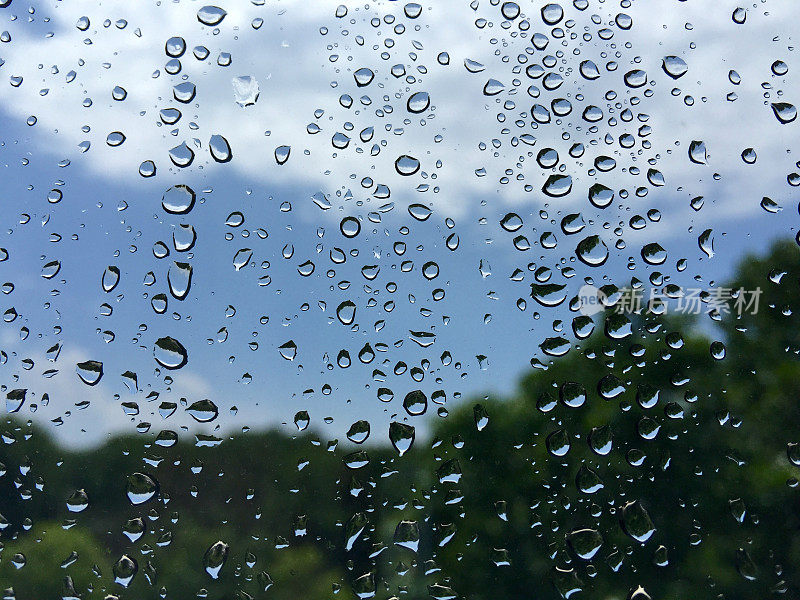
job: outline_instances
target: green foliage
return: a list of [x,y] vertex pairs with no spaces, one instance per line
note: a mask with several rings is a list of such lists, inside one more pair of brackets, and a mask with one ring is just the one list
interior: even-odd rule
[[[111,562],[109,554],[103,550],[102,546],[87,528],[76,526],[66,530],[56,522],[42,522],[27,533],[5,543],[0,564],[0,581],[4,587],[12,587],[18,600],[37,600],[43,598],[60,598],[64,590],[64,577],[71,577],[75,589],[85,591],[99,583],[102,576],[111,576]],[[18,555],[24,556],[25,566],[18,568],[13,563],[19,562]],[[85,597],[102,597],[99,592]]]
[[[369,465],[352,471],[344,463],[344,450],[330,450],[311,433],[290,438],[273,431],[232,436],[216,448],[198,448],[187,441],[156,451],[139,437],[118,437],[97,450],[79,453],[57,448],[39,428],[8,419],[0,459],[7,471],[0,479],[0,512],[8,522],[0,566],[0,587],[13,587],[17,599],[61,597],[64,576],[70,575],[83,598],[109,592],[132,598],[193,598],[205,592],[209,598],[370,597],[448,595],[448,591],[476,600],[504,597],[552,598],[580,586],[588,598],[622,598],[641,584],[654,599],[713,598],[761,599],[781,590],[793,598],[800,594],[800,514],[795,467],[787,458],[787,443],[798,441],[800,378],[800,309],[798,248],[790,243],[777,245],[767,257],[746,259],[728,288],[763,289],[758,314],[725,314],[709,328],[706,316],[699,322],[649,315],[631,316],[632,335],[618,339],[604,334],[603,319],[620,319],[611,313],[596,316],[596,332],[564,357],[523,377],[513,398],[488,398],[463,403],[401,458],[388,446],[368,448]],[[160,483],[159,497],[142,506],[131,505],[124,493],[127,475],[144,469]],[[139,571],[128,590],[113,582],[111,567],[124,553],[136,559]],[[204,570],[203,553],[220,540],[231,549],[217,580]],[[398,524],[405,519],[420,531],[418,552],[391,543]],[[75,489],[86,489],[91,506],[79,514],[66,513],[65,500]],[[145,535],[133,543],[121,533],[126,521],[138,518],[146,524]],[[597,537],[580,530],[597,530],[603,544],[590,558],[586,550]],[[10,562],[17,552],[27,556],[27,565],[18,571]],[[725,344],[725,359],[712,357],[711,342]],[[52,519],[75,518],[78,525],[65,530]],[[74,550],[80,558],[65,570],[59,565]],[[634,539],[631,530],[647,530],[652,520],[653,534]],[[610,451],[598,451],[609,438]],[[357,531],[347,550],[346,538]]]

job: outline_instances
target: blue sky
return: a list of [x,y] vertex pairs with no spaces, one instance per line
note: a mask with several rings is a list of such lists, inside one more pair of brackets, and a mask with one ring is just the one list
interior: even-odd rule
[[[664,2],[661,11],[637,1],[625,10],[635,23],[629,31],[610,25],[621,9],[595,2],[584,12],[565,3],[564,42],[533,7],[526,38],[518,20],[505,28],[497,5],[425,4],[419,19],[406,18],[399,1],[350,6],[346,18],[335,18],[336,3],[221,4],[229,13],[216,29],[197,22],[198,2],[86,7],[45,2],[0,9],[0,30],[10,31],[11,42],[0,44],[0,159],[4,221],[0,241],[11,257],[0,268],[15,290],[3,298],[3,311],[13,306],[20,316],[0,329],[0,343],[10,358],[0,368],[6,389],[29,388],[21,413],[45,424],[66,443],[87,445],[150,421],[150,436],[163,429],[198,428],[182,407],[165,421],[156,410],[161,401],[213,399],[221,416],[202,431],[280,426],[292,431],[294,413],[306,409],[323,437],[341,437],[354,420],[369,419],[375,441],[385,441],[389,421],[404,418],[424,431],[426,419],[436,419],[437,404],[421,417],[406,416],[401,399],[412,389],[446,392],[446,407],[488,391],[509,393],[533,356],[546,361],[538,346],[560,319],[570,331],[570,311],[540,307],[529,297],[535,269],[547,266],[573,296],[589,276],[598,284],[647,278],[655,268],[643,263],[638,251],[647,243],[659,242],[669,255],[660,270],[682,286],[704,288],[727,277],[741,257],[796,233],[795,189],[786,184],[800,157],[792,148],[799,123],[779,124],[769,103],[800,101],[790,24],[799,10],[789,2],[765,2],[739,26],[730,17],[736,3]],[[151,307],[152,294],[168,293],[167,271],[174,260],[193,264],[190,296],[157,315]],[[547,198],[540,189],[552,171],[536,165],[536,154],[544,147],[556,150],[574,188],[565,198]],[[188,349],[189,363],[179,371],[156,371],[153,343],[168,335]],[[195,189],[198,201],[187,215],[170,215],[160,207],[163,191],[180,183]],[[611,252],[603,267],[586,267],[575,258],[576,243],[591,233],[601,236]],[[568,118],[531,127],[530,104],[548,105],[556,97],[568,98],[575,108]],[[554,93],[525,76],[525,67],[550,60],[565,83]],[[260,97],[252,107],[236,104],[232,79],[246,74],[259,81]],[[105,376],[95,388],[79,382],[74,365],[85,360],[103,361]],[[164,46],[173,35],[187,40],[180,73],[170,76]],[[587,201],[587,189],[598,181],[618,192],[610,207],[597,209]],[[233,160],[220,165],[209,156],[209,138],[223,134],[233,150]],[[171,165],[168,150],[186,141],[197,156],[187,169]],[[182,224],[193,226],[198,240],[190,252],[177,252],[172,239]],[[660,69],[667,55],[682,56],[690,70],[675,82]],[[429,92],[432,107],[420,115],[408,112],[406,99],[419,90]],[[561,217],[577,211],[588,226],[571,237],[560,231]],[[404,153],[420,159],[420,172],[403,178],[393,164]],[[648,86],[634,90],[624,87],[623,74],[635,68],[648,72]],[[653,129],[629,150],[619,147],[618,136],[645,125]],[[189,105],[174,101],[172,89],[186,78],[198,91]],[[101,276],[109,264],[120,268],[120,284],[109,294],[100,289]],[[356,304],[355,327],[338,322],[335,307],[348,300]],[[691,163],[687,151],[692,140],[706,142],[707,165]],[[593,59],[602,69],[596,82],[580,78],[578,64]],[[618,167],[607,173],[594,173],[591,162],[599,155],[614,156]],[[348,240],[338,228],[345,216],[360,219],[361,233]],[[591,103],[605,112],[595,131],[579,115]],[[715,257],[704,256],[696,238],[708,228],[713,230]],[[517,233],[504,232],[499,221],[512,211],[525,223]],[[160,123],[158,110],[175,107],[184,114],[175,126]],[[526,54],[532,31],[548,35],[548,47]],[[411,340],[410,330],[435,333],[435,342],[425,349]],[[376,73],[372,83],[360,89],[352,74],[364,66]],[[417,202],[433,210],[424,223],[413,218],[407,208]],[[249,265],[236,271],[233,256],[245,247],[253,251]],[[281,357],[277,348],[292,339],[299,349],[293,362]],[[371,364],[361,364],[356,355],[367,342],[378,351]],[[645,174],[652,167],[664,173],[664,187],[648,186]],[[143,179],[137,170],[144,159],[156,162],[157,176]],[[273,152],[280,145],[292,145],[289,161],[277,166]],[[57,259],[62,268],[52,280],[41,277],[43,265]],[[346,149],[333,148],[331,138],[337,131],[353,138]],[[758,206],[765,195],[785,208],[773,215]],[[120,374],[137,372],[139,392],[128,391]],[[505,85],[496,97],[482,94],[490,77]],[[427,262],[437,262],[439,275],[429,282],[421,271]],[[56,362],[48,361],[44,352],[58,341],[64,346]],[[756,164],[746,165],[739,155],[750,146],[758,153]],[[121,146],[110,147],[105,138],[118,130],[127,137]],[[769,68],[778,59],[790,66],[787,75],[776,76]],[[578,141],[586,146],[585,156],[572,159],[567,150]],[[543,248],[538,240],[547,231],[556,235],[555,248]],[[533,147],[511,141],[524,132],[537,137]],[[518,251],[511,240],[525,234],[532,249]],[[351,367],[335,366],[341,349],[350,351]],[[140,414],[126,417],[122,402],[138,402]],[[322,211],[311,199],[320,191],[332,206]],[[225,225],[235,210],[245,215],[241,227]],[[156,259],[152,246],[161,240],[171,253]],[[380,386],[395,392],[391,403],[377,400]],[[363,266],[381,267],[374,281],[362,276]],[[479,61],[486,69],[471,74],[464,59]],[[198,44],[210,49],[205,61],[191,55]],[[127,90],[124,102],[111,99],[115,85]],[[343,265],[330,260],[336,248],[348,254]],[[359,131],[372,126],[373,140],[359,142]],[[376,198],[377,184],[389,186],[390,198]],[[309,277],[297,272],[310,259],[316,267]],[[699,212],[688,207],[695,196],[706,197]],[[231,53],[231,66],[218,66],[219,53]],[[445,241],[454,232],[461,242],[452,252]],[[645,218],[643,230],[629,226],[635,214]],[[74,25],[85,13],[91,25],[84,31]],[[63,193],[58,204],[47,201],[52,188]],[[407,76],[396,79],[390,70],[404,64]],[[420,383],[410,377],[413,366],[425,371]],[[353,108],[342,107],[341,94],[353,97]],[[728,79],[731,68],[742,76],[738,86]],[[407,244],[403,257],[394,252],[395,241]],[[509,280],[516,268],[525,273],[522,282]],[[525,92],[530,84],[541,88],[539,98]],[[615,32],[611,41],[600,38],[603,27]],[[688,267],[680,274],[674,265],[683,257]],[[631,109],[634,122],[623,121],[622,110]],[[8,83],[12,76],[24,77],[19,88]],[[113,307],[113,315],[103,317],[103,302]],[[311,136],[309,122],[323,130]],[[398,362],[409,370],[394,375]],[[647,186],[645,198],[632,191]]]

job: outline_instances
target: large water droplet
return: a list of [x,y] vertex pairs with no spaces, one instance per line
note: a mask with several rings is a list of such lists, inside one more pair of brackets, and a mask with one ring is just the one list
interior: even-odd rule
[[403,403],[403,407],[409,415],[416,416],[426,413],[428,402],[427,396],[420,390],[415,390],[408,393],[405,397]]
[[113,572],[115,582],[125,588],[128,588],[138,571],[138,565],[135,559],[132,558],[127,555],[123,555],[114,565],[112,570]]
[[227,12],[221,8],[211,5],[207,5],[198,10],[197,14],[197,18],[199,22],[205,25],[212,26],[218,25],[224,19],[227,14]]
[[545,194],[551,197],[561,197],[569,194],[572,188],[572,178],[568,175],[554,174],[549,176],[542,189]]
[[190,291],[193,271],[191,264],[182,262],[175,262],[170,267],[167,274],[168,284],[171,295],[178,300],[184,300]]
[[586,265],[595,267],[603,265],[606,261],[609,255],[608,249],[606,245],[598,235],[592,235],[583,239],[578,245],[576,249],[576,254],[581,261]]
[[260,89],[258,81],[253,76],[239,76],[233,78],[231,81],[234,91],[235,102],[241,107],[253,106],[257,102],[260,93]]
[[352,325],[355,319],[356,305],[351,301],[348,300],[340,303],[336,310],[336,314],[339,321],[344,325]]
[[407,424],[396,422],[391,422],[389,429],[389,438],[392,445],[399,454],[401,456],[407,452],[413,445],[415,438],[415,428]]
[[354,78],[358,87],[364,87],[370,84],[374,78],[374,72],[370,69],[365,67],[357,70],[354,74]]
[[639,69],[635,69],[627,72],[624,76],[624,81],[626,85],[631,88],[638,88],[644,86],[647,82],[647,75],[645,71]]
[[203,557],[203,565],[207,573],[214,579],[218,579],[221,570],[227,559],[229,551],[229,546],[224,542],[218,541],[208,548]]
[[188,355],[186,350],[182,344],[177,340],[171,337],[167,336],[158,339],[155,343],[153,351],[156,362],[163,367],[170,370],[180,369],[188,363]]
[[395,530],[393,540],[394,544],[408,549],[416,553],[418,549],[420,538],[420,534],[418,525],[416,521],[404,520],[399,522]]
[[190,166],[194,159],[195,155],[193,150],[184,142],[183,142],[169,150],[169,155],[170,159],[174,165],[183,168]]
[[776,117],[783,125],[794,121],[797,117],[797,110],[794,105],[784,102],[779,102],[777,103],[772,103],[771,106]]
[[89,505],[89,499],[87,494],[84,489],[78,489],[67,499],[66,504],[69,511],[75,513],[83,512]]
[[590,60],[585,60],[579,64],[579,70],[581,74],[585,79],[590,80],[594,80],[600,78],[600,73],[598,68],[594,62]]
[[706,146],[704,142],[695,140],[690,143],[688,152],[690,160],[694,163],[703,165],[706,164],[707,156]]
[[395,169],[400,175],[409,176],[414,174],[420,170],[420,161],[412,156],[406,155],[402,155],[395,160]]
[[652,535],[655,531],[655,527],[648,513],[639,500],[627,502],[621,509],[621,523],[624,531],[632,538],[642,543],[646,542]]
[[277,146],[274,152],[275,160],[278,165],[282,165],[286,163],[289,158],[291,151],[291,146],[287,145]]
[[193,402],[185,411],[198,422],[203,423],[210,422],[216,419],[219,413],[218,408],[214,402],[208,399]]
[[609,188],[601,184],[597,183],[590,187],[589,192],[589,201],[594,206],[602,209],[608,207],[614,199],[614,192]]
[[128,476],[127,481],[127,495],[131,503],[135,505],[142,504],[150,500],[157,494],[159,486],[157,482],[150,476],[140,472],[136,472]]
[[103,375],[103,363],[98,361],[91,360],[83,362],[77,363],[76,371],[79,378],[87,385],[93,386],[99,383]]
[[641,251],[641,256],[646,263],[652,265],[661,265],[666,261],[667,253],[661,245],[654,242],[644,246]]
[[24,404],[27,393],[27,389],[15,389],[8,392],[6,398],[6,408],[7,412],[12,413],[18,412]]
[[193,208],[195,201],[195,192],[189,187],[183,184],[179,184],[168,188],[162,197],[162,206],[165,211],[171,214],[184,214],[189,212]]
[[429,93],[423,91],[421,92],[417,92],[410,96],[407,102],[407,108],[409,112],[418,113],[424,112],[430,105]]
[[209,149],[212,157],[216,162],[225,163],[231,160],[232,156],[232,152],[228,141],[222,135],[216,134],[211,136],[209,143]]
[[101,280],[101,286],[104,292],[109,293],[115,289],[120,280],[120,271],[118,267],[112,265],[107,267],[104,271]]
[[591,560],[597,553],[600,549],[603,543],[603,539],[601,535],[598,531],[591,529],[582,529],[573,531],[567,535],[567,542],[571,550],[580,558],[584,560]]
[[665,56],[662,61],[662,68],[667,75],[674,79],[678,79],[684,75],[685,75],[688,70],[688,65],[682,58],[675,56]]

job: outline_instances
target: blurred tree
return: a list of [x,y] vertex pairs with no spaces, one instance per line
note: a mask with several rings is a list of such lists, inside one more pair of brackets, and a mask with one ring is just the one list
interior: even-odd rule
[[[184,439],[173,445],[154,445],[152,436],[119,437],[92,451],[77,452],[55,446],[41,428],[8,417],[0,447],[0,535],[5,546],[0,555],[0,588],[12,588],[18,599],[61,597],[64,577],[70,575],[77,593],[85,598],[107,593],[140,598],[290,598],[432,596],[436,599],[514,597],[569,598],[581,588],[585,597],[622,598],[641,585],[654,599],[715,598],[760,599],[774,593],[800,598],[800,508],[797,479],[800,449],[789,460],[787,445],[799,441],[800,267],[797,245],[781,242],[764,258],[746,258],[726,288],[735,291],[730,310],[693,319],[670,314],[618,314],[613,309],[573,324],[578,332],[596,331],[574,343],[569,353],[524,376],[513,398],[486,397],[462,403],[434,426],[431,440],[420,439],[401,457],[391,446],[372,446],[355,455],[308,432],[291,437],[272,431],[231,436],[210,447]],[[158,482],[158,493],[145,504],[132,505],[125,492],[129,475],[145,471]],[[123,554],[137,560],[138,571],[127,590],[115,582],[111,567]],[[68,512],[66,501],[78,489],[86,490],[90,505],[78,514]],[[204,569],[204,555],[218,541],[216,557],[226,556],[218,572]],[[736,308],[735,300],[760,288],[759,305]],[[60,565],[74,550],[79,558],[63,569]],[[13,565],[19,553],[28,559],[20,570]],[[52,520],[76,519],[66,530]]]

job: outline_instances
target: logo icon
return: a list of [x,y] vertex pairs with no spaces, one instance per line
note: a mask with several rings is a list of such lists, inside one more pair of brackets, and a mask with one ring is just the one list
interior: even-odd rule
[[588,284],[581,287],[578,293],[579,307],[580,314],[587,316],[592,316],[604,310],[605,308],[606,295],[598,288],[593,285]]

